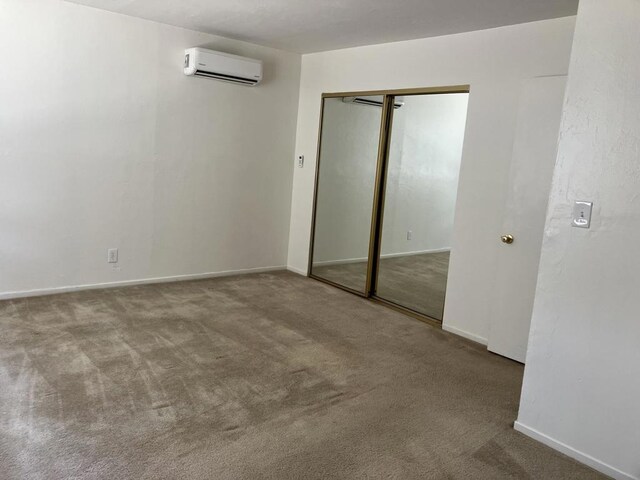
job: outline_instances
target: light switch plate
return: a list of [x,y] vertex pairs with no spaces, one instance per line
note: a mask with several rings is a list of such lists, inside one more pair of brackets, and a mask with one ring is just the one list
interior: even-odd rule
[[584,201],[576,201],[574,205],[573,214],[572,226],[579,228],[589,228],[590,226],[592,209],[593,203]]

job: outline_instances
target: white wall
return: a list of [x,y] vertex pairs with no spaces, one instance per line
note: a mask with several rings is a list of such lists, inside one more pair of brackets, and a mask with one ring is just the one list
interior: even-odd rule
[[[547,217],[517,428],[617,478],[640,478],[640,287],[638,246],[640,242],[640,93],[640,2],[636,0],[581,0],[569,74],[557,163]],[[570,227],[572,203],[577,200],[594,201],[594,216],[589,230]]]
[[[295,129],[300,66],[298,55],[159,24],[55,0],[1,0],[0,5],[0,55],[3,65],[0,81],[0,294],[65,286],[286,265]],[[265,83],[251,88],[183,76],[182,69],[184,48],[202,46],[265,60]],[[120,267],[113,269],[105,262],[108,247],[120,248]]]
[[304,169],[295,169],[288,262],[289,268],[302,273],[306,273],[314,183],[314,164],[321,93],[466,84],[471,84],[467,122],[454,229],[450,275],[444,319],[445,327],[485,343],[489,328],[490,309],[488,299],[497,281],[493,267],[500,244],[499,240],[521,80],[535,76],[567,74],[574,22],[572,17],[462,34],[319,53],[303,56],[296,145],[296,154],[304,154],[308,160]]

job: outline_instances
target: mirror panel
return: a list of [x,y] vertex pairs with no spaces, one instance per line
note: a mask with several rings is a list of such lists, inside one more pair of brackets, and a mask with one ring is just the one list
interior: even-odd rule
[[366,289],[372,213],[374,198],[379,139],[382,115],[383,96],[325,98],[323,102],[323,117],[321,129],[315,216],[311,269],[312,275],[332,282],[365,295]]
[[385,186],[380,255],[378,262],[375,296],[441,321],[443,313],[459,174],[467,112],[468,93],[454,93],[404,96],[401,107],[394,110]]

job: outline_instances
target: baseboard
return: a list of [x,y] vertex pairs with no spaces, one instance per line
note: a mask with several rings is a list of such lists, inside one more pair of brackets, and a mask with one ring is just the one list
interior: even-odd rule
[[306,270],[299,269],[295,267],[291,266],[287,266],[286,269],[287,270],[291,272],[295,273],[299,275],[306,276],[308,275]]
[[428,250],[414,251],[399,253],[395,253],[385,254],[381,255],[381,258],[393,258],[398,257],[418,255],[435,253],[439,253],[450,252],[451,248],[446,248],[430,249]]
[[626,473],[591,456],[581,452],[534,429],[516,421],[514,424],[514,429],[533,439],[550,447],[590,467],[617,480],[640,480],[640,478]]
[[455,327],[443,324],[442,329],[449,332],[465,338],[486,346],[488,345],[488,339]]
[[368,261],[367,256],[362,258],[352,258],[336,260],[332,260],[316,262],[313,263],[314,267],[318,267],[338,265],[366,262]]
[[[381,255],[382,259],[427,254],[434,253],[438,253],[449,252],[451,248],[441,248],[437,249],[434,249],[415,251],[396,253],[385,254]],[[364,262],[368,262],[368,257],[364,257],[360,258],[349,258],[345,259],[324,261],[318,262],[314,262],[314,266],[329,266],[347,264]]]
[[202,273],[140,279],[100,283],[69,286],[30,290],[26,291],[17,291],[0,293],[0,300],[49,295],[86,290],[100,289],[149,284],[164,283],[212,278],[236,275],[241,275],[255,273],[261,273],[287,270],[286,266],[274,266],[272,267],[265,267]]

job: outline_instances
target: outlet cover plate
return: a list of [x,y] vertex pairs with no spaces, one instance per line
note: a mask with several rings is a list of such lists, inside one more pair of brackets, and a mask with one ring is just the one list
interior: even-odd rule
[[117,247],[112,249],[108,249],[108,257],[107,259],[108,263],[118,263],[118,251]]

